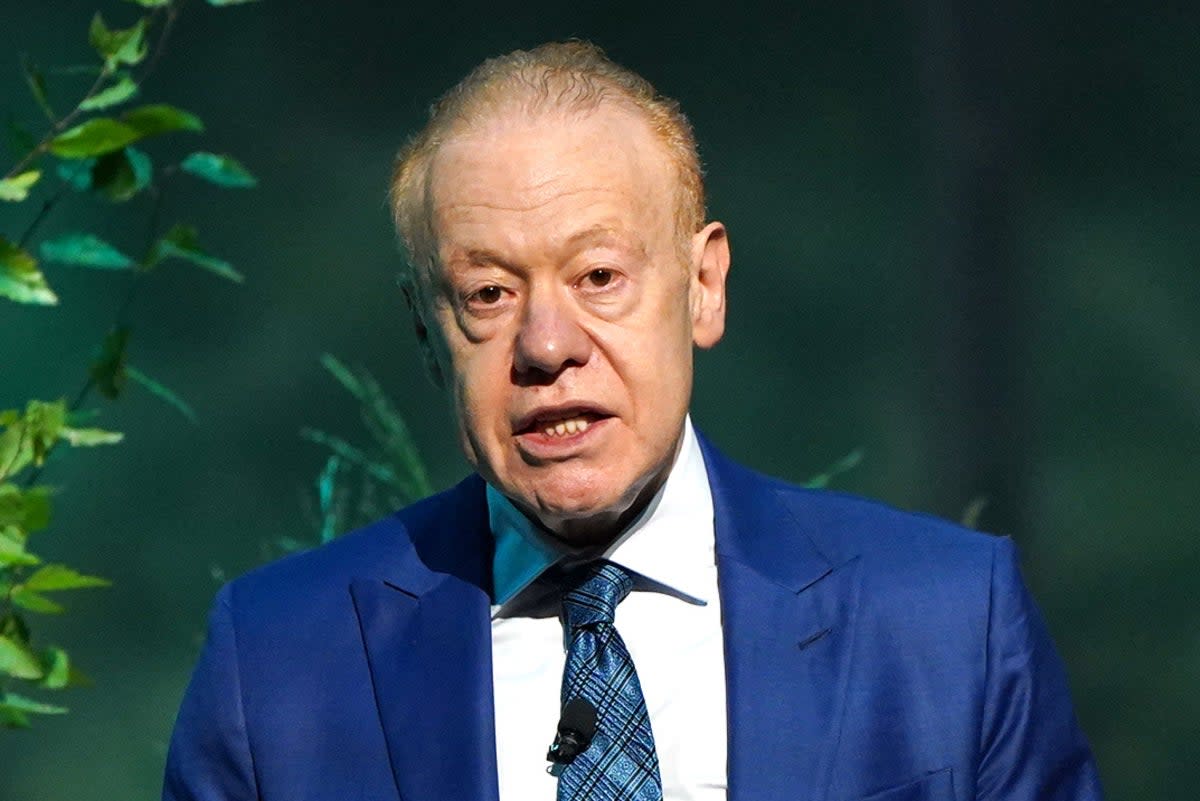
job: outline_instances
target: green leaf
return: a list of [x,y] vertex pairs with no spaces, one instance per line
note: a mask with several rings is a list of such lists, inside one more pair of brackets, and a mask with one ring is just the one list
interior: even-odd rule
[[43,614],[61,614],[66,611],[64,606],[38,593],[19,586],[14,587],[9,596],[12,603],[16,606],[32,612]]
[[36,656],[26,645],[13,639],[7,635],[0,635],[0,672],[16,678],[27,679],[40,679],[44,674],[43,668]]
[[[27,533],[15,522],[5,521],[0,523],[0,550],[7,550],[7,552],[23,551],[27,540]],[[0,485],[5,488],[12,487],[16,490],[16,485],[10,484]],[[0,512],[1,515],[7,512]]]
[[50,141],[48,148],[50,152],[62,158],[83,158],[100,155],[118,150],[147,135],[140,129],[128,124],[109,118],[101,117],[90,120],[72,128]]
[[360,449],[352,445],[345,440],[322,431],[305,427],[300,431],[301,438],[326,447],[340,458],[361,468],[373,478],[385,484],[398,487],[401,481],[390,466],[372,459]]
[[324,367],[360,402],[362,419],[373,438],[380,446],[392,468],[393,480],[389,483],[404,495],[408,503],[433,493],[425,467],[403,417],[372,375],[364,369],[352,370],[330,354],[324,354],[321,360]]
[[58,297],[49,286],[42,272],[38,269],[36,260],[23,249],[0,236],[0,295],[19,303],[45,305],[57,305]]
[[127,74],[121,73],[114,83],[81,102],[79,108],[85,111],[93,111],[108,108],[124,102],[135,96],[139,90],[137,83]]
[[40,247],[41,258],[46,261],[92,268],[121,270],[134,268],[135,262],[108,243],[90,234],[67,234],[56,239],[43,241]]
[[983,512],[988,505],[990,499],[985,495],[977,495],[969,501],[962,514],[960,520],[961,525],[967,528],[978,530],[979,526],[979,522]]
[[23,54],[21,58],[21,65],[24,76],[36,103],[46,116],[52,121],[56,120],[56,115],[49,102],[44,75],[38,67]]
[[5,636],[18,643],[26,645],[30,642],[30,631],[24,619],[17,612],[11,612],[0,619],[0,636]]
[[87,188],[91,188],[102,193],[112,202],[122,202],[130,199],[150,184],[153,176],[153,168],[149,157],[141,151],[131,146],[100,157],[90,168]]
[[65,423],[66,413],[66,401],[48,402],[33,400],[27,404],[24,416],[24,423],[32,450],[34,464],[41,465],[50,449],[57,440]]
[[37,183],[41,175],[40,170],[30,170],[9,178],[0,180],[0,200],[12,202],[20,202],[26,199],[32,186]]
[[[27,539],[27,532],[20,527],[16,522],[0,522],[0,547],[10,544],[23,549]],[[12,487],[19,492],[19,488],[12,484],[0,485],[4,488]]]
[[152,162],[147,154],[131,146],[101,157],[92,169],[92,183],[93,187],[104,192],[110,200],[117,201],[127,200],[149,185],[153,176]]
[[200,132],[204,130],[203,122],[193,114],[166,104],[157,104],[138,107],[127,112],[122,117],[122,121],[125,125],[138,133],[139,137],[147,137],[182,130]]
[[33,554],[26,551],[23,546],[14,542],[6,537],[0,537],[0,567],[23,566],[34,566],[40,563],[40,558]]
[[46,486],[34,486],[23,491],[24,508],[23,515],[20,525],[26,533],[32,533],[43,530],[49,526],[52,514],[52,497],[55,490]]
[[320,363],[344,388],[361,401],[365,398],[365,392],[361,384],[350,369],[333,355],[325,352],[320,358]]
[[832,479],[854,468],[862,461],[863,453],[861,449],[855,449],[841,459],[822,473],[812,478],[803,485],[806,487],[815,489],[826,488]]
[[196,229],[192,226],[177,224],[155,244],[148,261],[150,266],[170,257],[182,259],[232,281],[240,283],[245,279],[227,262],[200,251]]
[[167,6],[171,0],[126,0],[127,2],[131,2],[146,8],[153,8]]
[[257,185],[257,179],[237,161],[229,156],[203,152],[194,152],[182,161],[179,167],[184,171],[222,187],[231,188],[251,188]]
[[24,491],[15,484],[11,483],[0,484],[0,526],[8,526],[12,525],[19,526],[24,530],[25,510],[25,502]]
[[25,729],[32,728],[27,716],[23,713],[10,707],[0,704],[0,726],[7,728],[14,729],[18,728]]
[[282,537],[275,540],[274,544],[282,554],[288,554],[306,550],[312,546],[292,537]]
[[[60,433],[66,417],[66,402],[60,400],[50,404],[43,401],[30,401],[25,407],[24,414],[15,415],[11,409],[3,413],[6,428],[0,435],[0,480],[17,472],[31,462],[41,464]],[[4,500],[11,488],[11,484],[0,484],[0,501]],[[45,489],[36,487],[29,492]]]
[[69,710],[65,707],[43,703],[14,693],[2,693],[0,697],[0,706],[21,712],[35,714],[66,714]]
[[127,365],[126,370],[128,377],[135,382],[141,385],[153,394],[172,406],[191,422],[196,424],[197,420],[194,410],[178,395],[167,387],[138,370],[132,366]]
[[86,191],[92,188],[92,170],[97,160],[93,158],[83,158],[62,162],[57,165],[56,172],[60,179],[79,191]]
[[[18,425],[11,425],[0,433],[0,480],[17,473],[32,461],[32,449],[26,435],[26,430],[23,422]],[[0,485],[0,493],[4,490],[5,485]]]
[[61,564],[47,564],[38,569],[25,580],[22,586],[27,589],[40,592],[110,586],[111,582],[103,578],[81,574],[73,569]]
[[135,65],[141,62],[147,54],[148,48],[145,41],[146,25],[145,17],[128,29],[110,30],[106,25],[101,14],[97,12],[93,19],[89,29],[89,41],[110,68],[120,64]]
[[64,427],[61,433],[62,437],[71,445],[77,447],[89,447],[114,444],[120,443],[123,439],[123,433],[94,428],[82,428]]
[[[41,530],[48,526],[51,518],[51,504],[52,490],[45,486],[38,486],[27,489],[23,489],[12,483],[0,484],[0,527],[16,526],[20,534],[20,542],[24,542],[24,535]],[[10,533],[0,536],[11,537]]]
[[320,543],[330,542],[338,533],[338,506],[335,502],[336,498],[336,483],[341,461],[340,457],[335,454],[331,454],[317,480],[318,510],[320,517],[320,527],[318,532]]
[[[10,567],[15,565],[24,566],[34,566],[41,563],[40,558],[26,550],[27,533],[16,524],[11,523],[0,526],[0,566]],[[0,633],[5,633],[1,627]]]
[[108,333],[90,370],[90,375],[100,393],[111,400],[117,398],[123,389],[126,376],[125,364],[126,360],[126,350],[130,333],[129,329],[124,327],[116,327]]
[[45,673],[39,685],[47,689],[62,689],[69,685],[70,677],[70,660],[68,654],[62,648],[51,647],[43,650],[41,660]]

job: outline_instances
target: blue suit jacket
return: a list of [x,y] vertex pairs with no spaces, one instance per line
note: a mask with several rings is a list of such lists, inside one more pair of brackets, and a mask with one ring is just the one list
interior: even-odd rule
[[[758,475],[727,460],[701,440],[713,492],[727,673],[729,797],[735,801],[811,800],[1099,799],[1095,764],[1074,718],[1063,669],[1018,572],[1011,541],[964,530],[943,521],[828,492],[804,490]],[[489,621],[491,549],[483,482],[476,477],[322,548],[277,562],[226,585],[214,601],[207,643],[181,707],[167,762],[164,798],[170,801],[356,801],[497,800]]]

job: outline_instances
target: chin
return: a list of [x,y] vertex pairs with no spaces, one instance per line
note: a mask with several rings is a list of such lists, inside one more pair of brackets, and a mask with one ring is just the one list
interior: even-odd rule
[[536,488],[532,501],[532,506],[539,517],[547,521],[556,520],[566,521],[590,518],[599,515],[620,514],[626,504],[623,495],[603,492],[591,487],[578,488],[541,485]]
[[543,480],[532,483],[533,490],[528,501],[531,511],[547,528],[568,538],[573,531],[588,531],[594,534],[616,535],[614,527],[626,521],[621,520],[636,502],[647,482],[640,477],[630,478],[626,481],[611,479],[600,481],[593,476],[585,479],[578,477],[561,480]]

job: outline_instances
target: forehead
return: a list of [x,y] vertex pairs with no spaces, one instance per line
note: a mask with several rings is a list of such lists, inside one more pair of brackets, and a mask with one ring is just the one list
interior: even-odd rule
[[427,198],[439,247],[479,244],[462,239],[507,239],[518,245],[543,236],[568,238],[588,230],[604,229],[627,232],[647,241],[673,232],[675,174],[664,147],[641,116],[613,104],[605,104],[585,113],[555,110],[531,115],[519,112],[503,113],[442,143],[431,162]]

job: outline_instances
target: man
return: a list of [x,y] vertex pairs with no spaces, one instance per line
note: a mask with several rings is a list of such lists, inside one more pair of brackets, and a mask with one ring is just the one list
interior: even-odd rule
[[711,347],[723,336],[729,246],[723,225],[705,221],[699,165],[690,128],[674,103],[585,43],[551,44],[484,63],[436,105],[430,123],[402,152],[392,189],[397,224],[414,268],[405,285],[431,373],[453,403],[462,446],[477,475],[362,531],[259,570],[223,588],[215,602],[206,647],[181,709],[167,764],[166,799],[655,799],[1097,799],[1100,795],[1093,760],[1073,717],[1062,668],[1018,573],[1012,543],[858,499],[791,487],[735,466],[694,430],[688,417],[693,347]]

